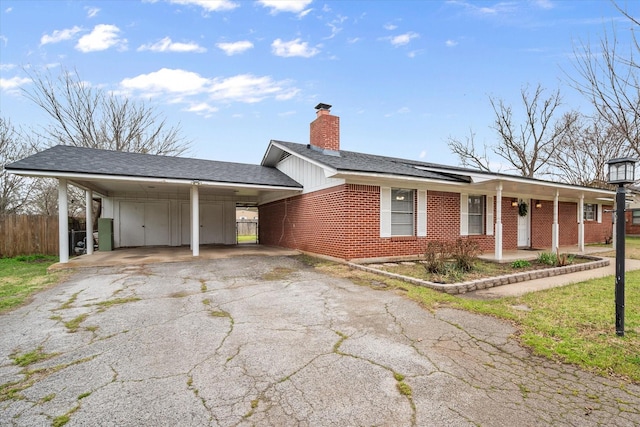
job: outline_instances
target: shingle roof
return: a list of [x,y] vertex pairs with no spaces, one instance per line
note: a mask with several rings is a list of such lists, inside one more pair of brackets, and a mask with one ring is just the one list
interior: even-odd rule
[[324,152],[308,145],[281,141],[271,141],[287,150],[342,172],[356,172],[386,174],[440,180],[452,182],[472,182],[469,177],[459,173],[446,173],[423,169],[435,167],[433,164],[402,159],[342,150],[336,153]]
[[6,170],[18,170],[38,172],[53,172],[135,177],[209,181],[216,182],[302,188],[300,184],[275,168],[266,166],[196,159],[104,150],[80,147],[58,145],[18,161],[5,166]]

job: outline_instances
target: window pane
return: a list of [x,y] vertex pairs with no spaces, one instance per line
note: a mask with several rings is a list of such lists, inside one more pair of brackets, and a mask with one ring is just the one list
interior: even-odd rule
[[596,219],[596,205],[592,204],[585,204],[584,207],[584,212],[583,216],[584,220],[591,221],[597,220]]
[[400,236],[410,236],[414,235],[414,190],[408,189],[392,189],[391,194],[391,235]]
[[483,232],[483,220],[482,216],[476,216],[478,215],[474,216],[470,216],[469,219],[469,226],[468,228],[469,234],[482,234]]
[[632,224],[636,225],[640,224],[640,210],[634,211],[636,210],[632,211]]
[[478,196],[470,195],[468,198],[468,230],[469,234],[484,234],[484,230],[485,214],[484,210],[485,196]]
[[482,214],[483,212],[483,196],[469,196],[468,200],[469,202],[469,208],[468,212],[471,214]]

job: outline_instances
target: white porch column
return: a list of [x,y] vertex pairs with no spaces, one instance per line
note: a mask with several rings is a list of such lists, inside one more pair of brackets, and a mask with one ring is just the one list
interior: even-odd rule
[[59,179],[58,192],[59,239],[59,263],[68,263],[69,259],[69,242],[68,219],[68,196],[67,179]]
[[199,220],[199,190],[196,182],[191,188],[191,212],[192,216],[191,221],[192,226],[191,229],[191,243],[192,255],[195,257],[199,256],[199,231],[200,227]]
[[86,218],[86,254],[93,254],[93,219],[92,210],[93,194],[92,190],[85,190]]
[[553,253],[557,253],[559,246],[559,225],[558,221],[559,211],[559,190],[556,190],[556,193],[554,197],[553,213],[552,236],[552,246],[551,250]]
[[581,193],[578,206],[578,252],[584,252],[585,248],[584,222],[584,195]]
[[503,187],[502,183],[499,183],[496,188],[496,207],[495,230],[495,238],[494,249],[495,253],[494,256],[497,261],[502,260],[503,243],[502,224],[502,191]]

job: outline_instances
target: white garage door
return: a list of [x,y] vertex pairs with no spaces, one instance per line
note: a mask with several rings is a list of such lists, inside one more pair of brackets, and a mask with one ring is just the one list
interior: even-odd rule
[[120,247],[149,246],[162,246],[170,244],[170,235],[169,206],[168,202],[120,202]]

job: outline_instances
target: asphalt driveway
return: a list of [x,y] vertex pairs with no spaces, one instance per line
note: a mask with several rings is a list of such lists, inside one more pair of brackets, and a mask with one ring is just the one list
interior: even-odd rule
[[[0,317],[0,425],[36,426],[67,422],[67,426],[233,426],[237,425],[368,426],[436,426],[640,425],[640,387],[601,377],[532,356],[511,337],[515,331],[507,322],[446,308],[432,314],[401,295],[354,284],[346,280],[323,275],[289,257],[247,257],[168,264],[81,269],[59,286],[38,294],[30,304]],[[14,358],[29,353],[52,357],[23,367],[14,364]]]

